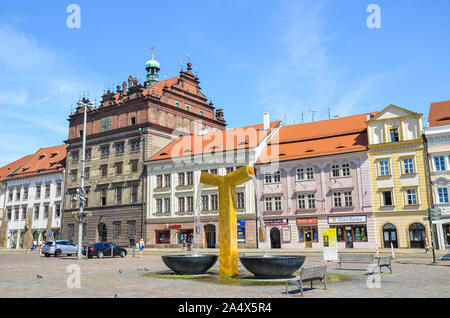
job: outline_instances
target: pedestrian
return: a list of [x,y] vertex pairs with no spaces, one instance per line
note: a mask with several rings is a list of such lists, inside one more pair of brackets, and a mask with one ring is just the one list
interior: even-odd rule
[[144,256],[143,255],[144,245],[144,240],[142,237],[139,242],[139,249],[140,257]]
[[428,240],[426,233],[424,237],[425,243],[425,253],[426,253],[430,252]]
[[43,240],[41,240],[43,239],[39,240],[39,255],[43,255],[42,254]]
[[181,234],[181,239],[183,246],[183,248],[185,251],[187,247],[186,236],[185,234]]
[[35,240],[33,240],[33,244],[31,248],[30,252],[35,250],[37,246],[37,241]]

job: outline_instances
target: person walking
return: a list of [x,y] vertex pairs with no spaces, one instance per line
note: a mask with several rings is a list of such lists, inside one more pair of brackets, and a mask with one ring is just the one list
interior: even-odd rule
[[139,242],[139,253],[141,258],[143,255],[143,251],[145,246],[144,241],[144,240],[142,237]]
[[429,253],[430,251],[428,240],[428,238],[426,234],[425,234],[424,238],[425,242],[425,253]]
[[39,255],[43,255],[42,254],[43,241],[41,238],[39,241]]

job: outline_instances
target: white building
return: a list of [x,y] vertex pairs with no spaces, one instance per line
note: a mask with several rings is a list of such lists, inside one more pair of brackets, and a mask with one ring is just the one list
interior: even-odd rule
[[433,222],[433,226],[436,237],[437,248],[444,249],[450,247],[450,101],[431,103],[427,126],[424,130],[427,143],[428,163],[430,178],[433,208],[442,210],[442,218]]
[[7,233],[6,248],[30,248],[33,240],[39,241],[40,240],[46,241],[59,238],[60,232],[62,205],[62,200],[64,196],[64,167],[66,155],[66,145],[40,149],[28,160],[13,172],[6,176],[4,181],[6,185],[4,205],[4,219],[7,223]]

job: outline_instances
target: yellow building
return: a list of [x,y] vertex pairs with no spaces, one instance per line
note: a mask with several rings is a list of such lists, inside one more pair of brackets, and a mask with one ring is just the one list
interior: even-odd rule
[[424,218],[430,205],[424,144],[422,137],[422,124],[421,119],[422,115],[391,104],[375,116],[369,116],[367,121],[369,142],[368,151],[369,158],[377,243],[382,248],[391,248],[391,243],[394,248],[424,248],[426,244],[425,240],[430,238],[427,223]]

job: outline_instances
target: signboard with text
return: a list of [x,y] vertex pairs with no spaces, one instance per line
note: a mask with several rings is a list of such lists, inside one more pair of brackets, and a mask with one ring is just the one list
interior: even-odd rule
[[265,225],[288,225],[288,219],[274,219],[270,220],[266,220],[264,221]]
[[324,260],[338,260],[337,244],[337,240],[336,229],[334,228],[328,229],[322,229],[323,246],[323,256]]
[[289,226],[286,226],[282,227],[282,236],[283,242],[290,242],[291,240],[291,227]]
[[365,223],[366,221],[366,216],[337,216],[335,217],[330,217],[328,218],[328,222],[329,224],[342,223]]

